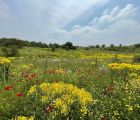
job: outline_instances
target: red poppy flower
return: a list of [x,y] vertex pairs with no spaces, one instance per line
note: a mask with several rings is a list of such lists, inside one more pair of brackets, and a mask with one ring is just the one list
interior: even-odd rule
[[23,78],[24,76],[26,79],[29,75],[29,72],[25,71],[22,73]]
[[105,120],[107,119],[103,116],[102,118],[101,116],[101,120]]
[[21,80],[18,81],[19,83],[23,81]]
[[21,97],[24,95],[22,93],[18,93],[17,95],[16,93],[16,96]]
[[41,82],[38,80],[36,80],[36,83],[39,84]]
[[50,75],[51,74],[56,74],[56,70],[54,69],[48,71]]
[[14,87],[12,86],[8,86],[3,89],[5,90],[9,90]]
[[33,78],[37,77],[36,76],[35,72],[34,74],[33,72],[30,76]]
[[52,112],[53,107],[54,106],[50,105],[46,108],[46,112],[49,112],[47,113]]
[[107,86],[106,90],[109,92],[112,92],[113,91],[113,87],[114,86],[111,85]]

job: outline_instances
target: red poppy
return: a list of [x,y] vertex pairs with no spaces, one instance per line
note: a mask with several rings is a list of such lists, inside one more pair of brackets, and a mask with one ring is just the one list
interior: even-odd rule
[[26,80],[27,82],[33,79],[32,78],[32,77],[29,76]]
[[50,75],[51,74],[56,74],[56,70],[54,69],[48,71]]
[[19,83],[23,81],[21,80],[18,81]]
[[22,76],[26,78],[29,76],[29,72],[25,71],[23,73],[22,71]]
[[103,116],[102,118],[101,116],[101,120],[105,120],[107,119]]
[[37,77],[36,76],[35,72],[34,74],[33,72],[30,76],[33,78]]
[[54,106],[50,105],[46,108],[46,112],[49,112],[47,113],[52,112],[53,107]]
[[110,85],[109,86],[108,85],[106,89],[107,91],[108,92],[112,92],[113,91],[113,87],[114,86]]
[[3,89],[5,90],[9,90],[14,87],[12,86],[8,86]]
[[38,80],[36,80],[36,83],[39,84],[41,82]]
[[18,93],[17,95],[16,93],[16,96],[21,97],[24,95],[22,93]]

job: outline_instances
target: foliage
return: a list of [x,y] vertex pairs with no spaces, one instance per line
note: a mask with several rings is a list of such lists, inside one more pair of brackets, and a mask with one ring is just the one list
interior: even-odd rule
[[[89,105],[92,105],[93,103],[92,95],[88,92],[83,89],[80,89],[75,86],[74,86],[71,84],[66,84],[61,82],[59,83],[51,83],[53,84],[47,83],[43,83],[38,86],[37,85],[31,86],[27,94],[28,98],[32,101],[38,100],[38,102],[34,103],[35,104],[30,103],[30,105],[25,105],[28,110],[28,112],[32,112],[36,117],[39,112],[42,116],[38,117],[38,119],[41,119],[44,115],[44,119],[46,115],[46,118],[50,116],[52,117],[51,119],[57,118],[61,119],[65,118],[65,119],[69,118],[74,119],[79,116],[79,119],[85,116],[87,116],[86,117],[90,115]],[[42,106],[44,106],[45,109],[40,111],[34,111],[34,109],[36,109]],[[71,116],[71,114],[75,115],[76,116]],[[33,109],[31,109],[32,106]],[[27,108],[28,106],[29,108]]]
[[55,52],[56,48],[55,46],[52,46],[51,49],[52,52]]
[[[50,51],[50,48],[24,47],[18,51],[20,51],[20,56],[18,56],[12,61],[13,58],[5,57],[0,57],[6,62],[0,62],[1,64],[10,65],[10,71],[9,80],[5,81],[1,79],[0,90],[0,120],[18,119],[22,118],[25,119],[29,119],[31,118],[36,120],[45,119],[54,119],[63,120],[67,119],[84,120],[137,120],[140,118],[140,94],[139,96],[140,88],[140,63],[133,63],[134,56],[139,55],[139,51],[124,52],[120,51],[109,51],[105,49],[96,49],[96,48],[87,50],[80,48],[76,50],[71,50],[67,51],[60,48],[55,52]],[[90,101],[89,104],[85,101]],[[47,60],[47,66],[45,65]],[[118,63],[111,63],[116,62]]]
[[136,63],[140,63],[140,55],[135,55],[133,59],[133,62]]
[[2,51],[5,57],[14,57],[18,54],[18,50],[17,46],[7,46],[9,47],[4,47],[3,46]]
[[37,42],[33,41],[31,42],[23,40],[21,40],[14,38],[1,38],[0,41],[0,46],[4,46],[5,47],[13,45],[18,46],[16,47],[21,48],[25,46],[30,46],[37,47],[46,48],[49,46],[46,44],[41,42]]
[[104,48],[106,47],[104,43],[101,47]]
[[99,48],[100,48],[100,45],[97,45],[94,47]]
[[139,48],[140,48],[140,43],[136,44],[134,44],[134,47]]
[[3,57],[0,57],[0,79],[4,81],[7,80],[8,80],[10,73],[10,66],[11,60],[7,58]]

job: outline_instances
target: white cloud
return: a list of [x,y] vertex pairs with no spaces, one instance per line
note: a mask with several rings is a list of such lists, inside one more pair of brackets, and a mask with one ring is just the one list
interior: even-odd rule
[[[133,42],[132,39],[136,42],[140,42],[140,36],[138,32],[140,31],[140,22],[135,20],[134,16],[137,10],[135,6],[131,4],[127,4],[124,8],[120,8],[120,6],[116,6],[111,10],[108,8],[104,11],[100,17],[95,17],[92,22],[92,25],[83,27],[77,24],[78,25],[73,26],[72,30],[70,31],[63,29],[63,25],[64,26],[72,20],[76,18],[80,15],[86,10],[92,6],[96,6],[98,5],[105,4],[112,0],[15,0],[9,1],[14,3],[15,6],[10,5],[10,3],[7,5],[4,0],[0,0],[0,21],[3,20],[0,23],[0,36],[20,37],[24,39],[35,40],[41,40],[45,42],[52,42],[63,43],[67,41],[71,41],[75,44],[85,45],[94,44],[100,44],[121,43],[128,44]],[[7,20],[6,17],[10,16]],[[4,18],[5,20],[1,19]]]
[[140,42],[140,37],[139,33],[140,29],[140,23],[137,22],[133,20],[121,20],[109,27],[108,29],[104,30],[99,30],[98,28],[88,27],[84,27],[70,31],[71,32],[63,31],[63,35],[59,30],[55,33],[58,35],[53,38],[53,40],[57,40],[54,42],[57,42],[58,41],[58,37],[59,35],[59,43],[63,43],[67,41],[71,41],[75,44],[85,45],[89,45],[94,44],[92,45],[101,44],[106,44],[108,45],[112,43],[115,44],[119,44],[121,43],[126,45],[128,44],[132,44]]
[[110,11],[107,9],[103,12],[103,15],[99,18],[97,20],[97,17],[95,22],[95,18],[92,22],[92,24],[96,24],[97,26],[97,24],[101,25],[102,24],[111,23],[117,21],[117,20],[126,19],[133,16],[136,10],[136,8],[132,5],[134,4],[127,4],[124,8],[120,9],[119,6],[114,7],[112,11],[108,12]]
[[[1,0],[0,2],[0,11],[5,11],[2,13],[11,13],[8,15],[12,16],[12,17],[1,22],[0,25],[2,26],[0,29],[1,34],[0,36],[4,35],[14,37],[16,33],[24,39],[29,39],[33,40],[40,39],[38,40],[45,39],[49,39],[50,34],[56,30],[57,29],[61,29],[67,23],[73,19],[78,16],[91,6],[94,6],[107,3],[109,0],[61,0],[17,0],[7,1]],[[5,6],[4,10],[1,6]]]
[[68,22],[72,20],[76,17],[83,13],[84,11],[90,7],[95,5],[99,5],[99,4],[107,2],[107,0],[85,0],[87,1],[83,0],[73,0],[69,1],[65,0],[61,0],[60,4],[56,7],[56,16],[53,17],[57,18],[54,20],[58,20],[55,22],[59,22],[57,24],[63,25],[63,26],[68,23]]
[[39,19],[39,21],[43,19],[44,18],[46,18],[46,26],[52,26],[52,28],[55,28],[62,27],[70,21],[81,14],[82,13],[87,9],[92,6],[94,6],[107,3],[110,0],[22,0],[24,1],[13,0],[21,6],[21,11],[24,16],[31,16],[33,19],[35,21]]
[[[95,17],[93,21],[96,22],[96,25],[91,26],[87,26],[83,27],[78,25],[74,26],[72,30],[68,32],[68,31],[63,32],[63,33],[62,37],[61,34],[58,29],[57,33],[62,38],[64,39],[59,39],[59,41],[64,42],[63,40],[65,40],[65,37],[70,40],[74,42],[76,44],[84,45],[95,44],[108,44],[108,45],[112,43],[117,44],[121,44],[119,43],[126,44],[132,44],[135,42],[140,42],[140,37],[139,33],[140,29],[140,23],[131,17],[135,12],[136,8],[133,5],[129,4],[123,8],[121,9],[117,6],[111,11],[105,10],[100,18]],[[112,22],[113,20],[113,24],[108,24],[110,25],[106,28],[102,29],[99,28],[102,27],[102,23],[106,24],[108,22]]]

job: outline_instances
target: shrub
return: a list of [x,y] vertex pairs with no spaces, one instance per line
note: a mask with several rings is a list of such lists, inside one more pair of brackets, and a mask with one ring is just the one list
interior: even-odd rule
[[0,57],[0,79],[3,80],[8,80],[10,72],[10,66],[11,60],[8,59],[3,57]]
[[83,49],[88,50],[89,50],[89,47],[86,47]]
[[71,49],[76,50],[76,46],[72,46]]
[[[25,106],[23,112],[24,114],[25,112],[27,116],[35,116],[35,119],[61,119],[59,120],[66,119],[82,119],[86,117],[88,120],[88,118],[91,114],[90,115],[91,111],[89,108],[92,106],[93,102],[92,95],[84,89],[79,89],[78,87],[74,86],[71,84],[66,84],[62,82],[58,83],[43,83],[38,86],[37,85],[31,86],[31,87],[27,93],[28,103],[25,103],[26,108]],[[20,111],[21,115],[24,115],[21,113]]]
[[51,47],[51,51],[54,52],[56,51],[56,47],[54,45]]
[[135,55],[133,59],[133,62],[136,63],[140,63],[140,55]]
[[136,44],[134,44],[135,49],[136,48],[140,48],[140,43]]
[[115,54],[115,56],[112,60],[112,62],[116,63],[120,62],[119,57],[118,59],[118,54]]
[[69,51],[67,50],[71,49],[67,46],[65,46],[65,50]]
[[2,48],[2,51],[5,57],[13,57],[17,55],[18,53],[18,47],[16,46],[8,46],[10,47],[6,47]]

